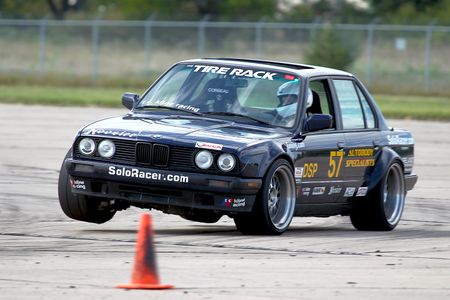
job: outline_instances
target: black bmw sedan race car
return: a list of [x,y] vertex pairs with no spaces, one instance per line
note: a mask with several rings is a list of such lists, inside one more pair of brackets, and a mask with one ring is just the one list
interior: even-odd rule
[[406,193],[414,187],[418,177],[412,173],[414,158],[414,141],[410,132],[389,127],[368,91],[354,75],[342,71],[320,67],[290,63],[229,58],[185,60],[174,65],[165,73],[142,95],[124,93],[122,103],[131,111],[124,116],[109,118],[90,124],[79,131],[62,165],[59,180],[59,201],[64,213],[71,218],[82,221],[100,223],[110,220],[117,211],[133,206],[176,214],[188,220],[210,223],[217,222],[224,214],[233,218],[238,230],[245,234],[280,234],[287,230],[294,216],[316,216],[349,215],[352,223],[357,230],[393,230],[399,222],[404,206]]

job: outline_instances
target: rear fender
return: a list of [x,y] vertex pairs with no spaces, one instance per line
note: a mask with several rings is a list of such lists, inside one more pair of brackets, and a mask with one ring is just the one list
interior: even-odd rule
[[388,171],[389,166],[395,161],[399,163],[404,170],[404,166],[400,156],[396,152],[390,148],[384,147],[378,154],[379,157],[376,160],[376,165],[372,168],[371,172],[366,173],[365,177],[365,181],[369,191],[376,187],[379,182],[383,179]]

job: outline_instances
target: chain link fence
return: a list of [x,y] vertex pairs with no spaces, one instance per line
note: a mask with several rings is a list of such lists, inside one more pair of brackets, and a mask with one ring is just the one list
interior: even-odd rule
[[[178,60],[200,57],[245,57],[305,63],[305,54],[311,46],[315,33],[326,25],[315,23],[311,24],[252,22],[209,22],[205,20],[194,22],[157,21],[151,18],[145,21],[69,20],[65,21],[47,20],[0,20],[0,77],[12,76],[38,78],[83,78],[88,82],[94,83],[104,79],[141,80],[150,81],[158,74]],[[447,90],[450,79],[450,27],[430,25],[425,26],[382,25],[373,23],[360,25],[352,24],[336,24],[332,27],[350,44],[358,48],[359,55],[348,71],[353,72],[371,88],[381,92],[450,94]]]

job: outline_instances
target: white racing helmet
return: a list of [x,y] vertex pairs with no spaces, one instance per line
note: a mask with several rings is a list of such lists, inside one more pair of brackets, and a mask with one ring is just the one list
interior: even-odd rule
[[294,80],[286,82],[279,87],[277,91],[277,97],[281,97],[291,95],[297,96],[298,98],[299,92],[299,81],[297,80]]
[[[300,85],[299,80],[293,80],[283,84],[278,88],[277,93],[277,97],[281,97],[291,95],[298,97],[299,95]],[[313,96],[312,92],[310,88],[308,88],[307,95],[307,108],[311,107],[313,102]]]

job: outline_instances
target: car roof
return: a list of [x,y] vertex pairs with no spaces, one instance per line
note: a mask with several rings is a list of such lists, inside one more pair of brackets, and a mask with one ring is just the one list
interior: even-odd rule
[[278,71],[295,73],[302,77],[309,77],[327,75],[348,76],[355,77],[350,73],[335,69],[325,67],[287,62],[241,58],[202,58],[198,59],[192,59],[183,61],[180,63],[186,63],[205,64],[209,63],[212,64],[234,65],[242,67],[260,68],[277,70]]

